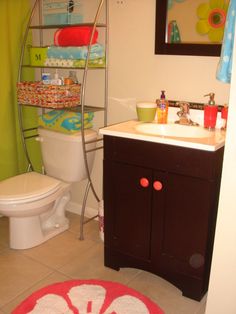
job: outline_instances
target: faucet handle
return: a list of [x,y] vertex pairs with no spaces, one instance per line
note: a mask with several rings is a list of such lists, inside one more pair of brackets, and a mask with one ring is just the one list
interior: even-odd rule
[[177,103],[180,108],[180,112],[176,113],[179,115],[178,113],[182,113],[182,115],[185,114],[189,114],[190,109],[190,105],[189,103],[184,101],[179,101],[181,102],[177,102]]
[[180,111],[177,112],[178,118],[179,116],[179,121],[175,121],[175,123],[186,125],[198,126],[199,124],[195,122],[192,121],[190,117],[190,105],[189,103],[184,101],[177,102],[180,108]]

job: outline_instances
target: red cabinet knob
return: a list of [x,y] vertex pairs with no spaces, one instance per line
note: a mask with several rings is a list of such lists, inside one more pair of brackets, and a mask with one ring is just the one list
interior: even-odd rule
[[162,190],[163,186],[161,182],[159,181],[154,181],[153,186],[153,188],[157,191],[158,191]]
[[141,186],[145,188],[149,186],[149,180],[146,178],[144,177],[139,180],[141,181],[139,181]]

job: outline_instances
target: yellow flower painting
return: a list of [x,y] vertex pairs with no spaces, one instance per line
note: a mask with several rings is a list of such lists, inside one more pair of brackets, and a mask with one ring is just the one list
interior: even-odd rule
[[203,3],[198,6],[197,11],[198,21],[196,25],[196,30],[200,35],[207,36],[212,43],[221,43],[223,38],[225,24],[229,2],[230,1],[222,0],[209,0],[209,2]]

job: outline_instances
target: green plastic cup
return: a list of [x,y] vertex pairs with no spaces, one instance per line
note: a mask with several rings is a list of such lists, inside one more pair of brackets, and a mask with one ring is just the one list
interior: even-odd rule
[[146,122],[153,122],[154,119],[156,114],[157,107],[156,103],[147,102],[143,102],[141,103],[137,103],[136,108],[138,119],[139,121]]

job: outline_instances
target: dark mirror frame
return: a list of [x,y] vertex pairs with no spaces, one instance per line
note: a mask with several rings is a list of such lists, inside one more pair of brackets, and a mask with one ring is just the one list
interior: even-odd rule
[[175,44],[171,43],[171,44],[166,43],[166,24],[167,10],[168,0],[156,0],[156,17],[155,40],[155,54],[168,55],[180,55],[203,56],[220,56],[221,48],[221,44],[197,44],[179,43]]

